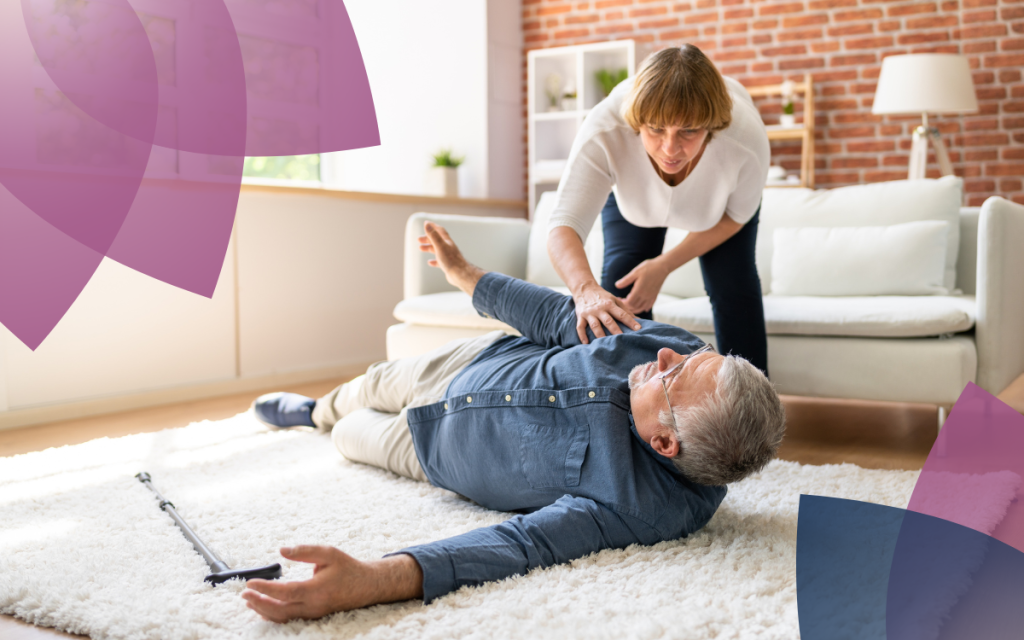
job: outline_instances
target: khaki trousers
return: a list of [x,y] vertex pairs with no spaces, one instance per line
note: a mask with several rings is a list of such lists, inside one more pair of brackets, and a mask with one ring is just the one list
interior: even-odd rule
[[407,420],[407,409],[435,403],[442,399],[452,380],[481,352],[506,334],[500,330],[479,337],[452,341],[441,347],[418,357],[379,362],[370,366],[365,374],[336,388],[317,401],[311,416],[319,431],[332,431],[332,440],[341,454],[350,460],[376,466],[415,480],[427,481],[416,455]]

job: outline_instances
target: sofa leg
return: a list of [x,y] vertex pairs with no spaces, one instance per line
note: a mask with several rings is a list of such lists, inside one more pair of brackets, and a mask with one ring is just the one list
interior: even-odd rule
[[[940,432],[949,414],[950,408],[944,405],[937,405],[937,427]],[[934,452],[937,457],[942,458],[946,457],[946,438],[938,438],[934,446]]]

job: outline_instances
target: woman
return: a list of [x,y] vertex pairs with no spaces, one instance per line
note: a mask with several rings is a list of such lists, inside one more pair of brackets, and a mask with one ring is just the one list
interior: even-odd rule
[[[723,78],[708,58],[694,45],[663,50],[651,56],[634,79],[623,82],[588,115],[573,145],[550,221],[548,249],[551,260],[574,297],[579,337],[585,344],[587,326],[598,337],[621,332],[616,320],[627,327],[640,328],[635,317],[652,319],[651,308],[668,274],[694,258],[700,259],[705,284],[712,306],[718,351],[742,356],[767,373],[767,345],[760,285],[754,259],[759,207],[769,164],[769,146],[763,123],[748,93],[737,81]],[[602,283],[596,283],[587,262],[582,241],[601,212],[605,245]],[[662,253],[667,226],[688,230],[686,238],[667,253]]]

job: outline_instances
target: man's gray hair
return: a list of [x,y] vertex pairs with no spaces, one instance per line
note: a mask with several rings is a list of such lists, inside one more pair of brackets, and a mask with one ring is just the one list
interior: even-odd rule
[[[717,389],[702,404],[685,408],[673,407],[680,451],[671,461],[691,481],[706,485],[723,485],[738,481],[762,469],[776,454],[785,432],[785,413],[777,392],[764,374],[746,360],[735,356],[725,356],[716,377]],[[662,410],[659,416],[660,423],[671,431],[673,427],[669,410]]]

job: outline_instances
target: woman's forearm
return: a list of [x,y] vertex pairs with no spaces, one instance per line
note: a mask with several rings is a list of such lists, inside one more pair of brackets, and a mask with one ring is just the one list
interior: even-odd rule
[[550,230],[547,244],[549,256],[559,276],[568,286],[573,298],[577,319],[577,333],[582,344],[589,344],[588,327],[596,338],[622,333],[619,323],[636,330],[642,327],[627,309],[623,301],[603,289],[597,282],[590,268],[581,238],[573,228],[562,226]]
[[681,242],[658,258],[667,272],[671,273],[693,259],[702,256],[723,243],[738,232],[745,225],[733,221],[727,214],[723,214],[721,220],[713,227],[704,231],[696,232],[689,232]]
[[589,265],[582,240],[575,230],[567,226],[560,226],[550,230],[547,246],[550,259],[557,273],[569,288],[575,298],[585,286],[597,284]]

